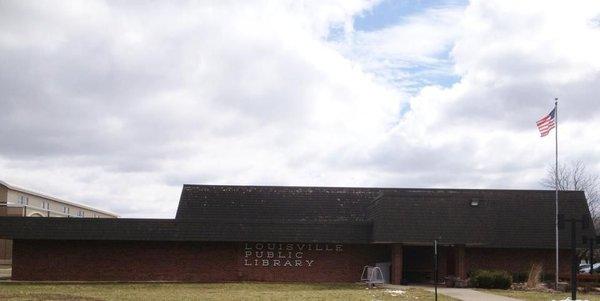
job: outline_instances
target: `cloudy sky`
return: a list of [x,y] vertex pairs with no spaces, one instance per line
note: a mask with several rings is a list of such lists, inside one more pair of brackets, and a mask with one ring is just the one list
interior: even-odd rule
[[173,217],[183,183],[224,184],[469,188],[539,188],[547,166],[554,161],[554,137],[540,138],[534,122],[552,109],[554,97],[559,97],[561,161],[582,160],[590,171],[600,173],[600,1],[434,1],[424,0],[212,1],[13,1],[0,1],[0,181],[113,211],[127,217]]

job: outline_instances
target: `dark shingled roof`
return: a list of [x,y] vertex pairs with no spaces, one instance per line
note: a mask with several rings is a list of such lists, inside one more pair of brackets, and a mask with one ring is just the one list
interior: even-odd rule
[[[487,247],[554,248],[554,191],[453,189],[344,188],[334,187],[221,186],[210,185],[184,185],[175,219],[101,219],[79,218],[36,218],[0,217],[0,237],[19,239],[67,239],[187,241],[260,241],[285,242],[376,243],[430,244],[433,239],[439,237],[447,243]],[[591,219],[584,192],[566,191],[559,194],[559,209],[567,218],[572,217]],[[568,228],[561,231],[561,248],[569,248]],[[589,229],[580,234],[591,236],[595,230]],[[471,200],[478,200],[479,206],[470,206]]]
[[345,221],[350,222],[367,221],[366,206],[381,192],[377,189],[320,187],[288,187],[266,186],[222,186],[184,185],[177,213],[175,219],[195,219],[199,218],[230,219],[238,221],[307,221],[314,222]]

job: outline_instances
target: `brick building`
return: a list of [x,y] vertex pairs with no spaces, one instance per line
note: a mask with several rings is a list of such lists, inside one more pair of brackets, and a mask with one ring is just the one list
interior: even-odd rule
[[[501,269],[516,272],[528,271],[532,263],[542,263],[547,274],[554,271],[554,191],[363,188],[224,186],[200,185],[184,185],[175,219],[80,219],[0,217],[0,237],[13,239],[13,280],[183,281],[219,282],[228,281],[265,281],[354,282],[359,280],[363,265],[387,266],[391,283],[427,281],[431,279],[433,239],[439,238],[441,245],[439,262],[441,277],[452,275],[463,278],[475,269]],[[591,219],[583,192],[568,191],[560,193],[559,211],[566,216]],[[568,229],[560,231],[560,272],[565,276],[569,274]],[[582,235],[592,236],[594,230],[588,228]]]

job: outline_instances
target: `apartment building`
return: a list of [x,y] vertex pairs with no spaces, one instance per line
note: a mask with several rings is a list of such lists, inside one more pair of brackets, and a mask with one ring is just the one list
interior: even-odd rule
[[[118,218],[118,215],[114,213],[50,196],[37,192],[11,185],[0,180],[0,216],[42,217],[61,217],[84,218]],[[0,264],[10,264],[12,256],[12,241],[0,239]]]

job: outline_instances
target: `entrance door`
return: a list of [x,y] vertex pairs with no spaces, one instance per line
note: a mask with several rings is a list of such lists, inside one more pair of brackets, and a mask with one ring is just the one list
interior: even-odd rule
[[410,283],[428,283],[433,281],[433,247],[427,246],[403,246],[403,281]]

